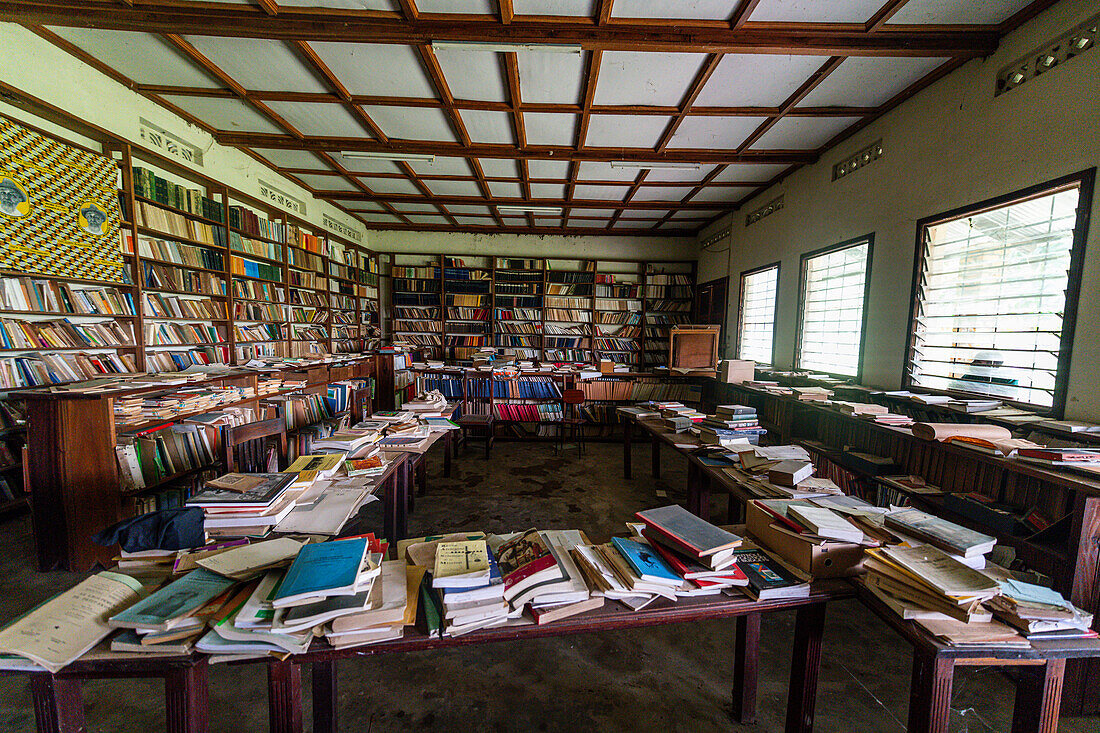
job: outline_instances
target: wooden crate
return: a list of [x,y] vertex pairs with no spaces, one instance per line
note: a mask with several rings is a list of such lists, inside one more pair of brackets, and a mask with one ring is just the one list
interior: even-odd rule
[[672,328],[670,334],[670,346],[669,365],[670,369],[687,369],[714,372],[718,363],[718,344],[721,326],[715,325],[677,325]]

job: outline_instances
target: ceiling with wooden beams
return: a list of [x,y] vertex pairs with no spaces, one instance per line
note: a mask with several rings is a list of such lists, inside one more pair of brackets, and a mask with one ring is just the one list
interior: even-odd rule
[[[210,133],[222,144],[238,147],[376,229],[600,234],[692,234],[966,61],[993,52],[1000,37],[1051,4],[1051,0],[455,0],[91,0],[0,1],[0,21],[15,21]],[[388,160],[378,156],[435,156],[432,160]]]

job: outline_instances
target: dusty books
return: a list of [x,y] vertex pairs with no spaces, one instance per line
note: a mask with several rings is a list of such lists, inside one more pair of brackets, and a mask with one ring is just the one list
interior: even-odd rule
[[[188,505],[206,508],[261,508],[270,506],[279,498],[293,480],[292,476],[282,473],[264,474],[247,474],[261,480],[258,484],[244,490],[236,488],[221,488],[207,484],[207,488],[187,501]],[[215,480],[218,481],[237,474],[231,474]]]
[[537,530],[532,529],[507,539],[493,548],[503,580],[505,591],[505,599],[518,606],[532,598],[540,592],[544,592],[554,587],[566,578],[554,555]]
[[802,481],[812,476],[814,472],[813,464],[807,461],[791,460],[783,460],[768,468],[768,478],[771,482],[783,486],[796,486]]
[[157,631],[167,631],[233,586],[235,581],[200,567],[164,587],[122,612],[111,617],[108,624],[115,628],[147,629]]
[[373,495],[368,495],[368,488],[364,485],[347,487],[339,486],[326,486],[314,497],[307,500],[303,497],[290,513],[275,526],[275,532],[290,534],[331,535],[338,534],[354,513],[367,502],[377,500]]
[[755,600],[766,600],[809,596],[810,584],[796,575],[781,563],[760,549],[748,549],[735,551],[736,564],[749,580],[743,588],[744,592]]
[[917,538],[934,546],[948,553],[965,557],[974,557],[986,554],[997,544],[995,538],[915,509],[906,509],[886,514],[883,520],[886,526]]
[[862,531],[839,514],[827,508],[793,503],[787,507],[787,514],[819,537],[860,544],[865,539]]
[[488,581],[490,565],[487,546],[484,539],[441,543],[436,547],[433,575],[433,588],[466,588],[475,587]]
[[298,553],[302,545],[299,541],[288,538],[281,538],[237,547],[216,555],[198,560],[197,565],[235,580],[246,580],[259,575],[272,568],[287,565]]
[[652,538],[690,556],[713,568],[726,565],[733,550],[740,546],[742,539],[733,533],[723,530],[695,515],[678,505],[669,506],[638,512],[634,515],[646,524],[646,529],[652,531]]
[[343,463],[346,458],[343,454],[300,455],[283,473],[290,474],[300,474],[310,472],[315,473],[316,477],[327,478],[333,476]]
[[141,587],[138,582],[126,575],[105,571],[89,577],[71,589],[56,596],[9,625],[0,632],[0,651],[27,659],[55,673],[81,656],[113,631],[107,620],[139,599]]
[[298,605],[324,597],[336,595],[355,595],[356,583],[368,551],[368,542],[365,537],[343,540],[309,544],[302,547],[295,558],[272,602],[275,608]]

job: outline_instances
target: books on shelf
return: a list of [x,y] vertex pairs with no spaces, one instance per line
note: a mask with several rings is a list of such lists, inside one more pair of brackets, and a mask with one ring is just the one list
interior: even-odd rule
[[51,280],[40,280],[29,277],[11,277],[0,279],[0,304],[4,309],[58,313],[70,313],[76,315],[135,315],[133,294],[108,286],[99,287],[73,284]]
[[98,349],[134,345],[134,338],[130,324],[113,320],[85,321],[75,321],[69,318],[47,319],[34,321],[0,317],[0,345],[7,350],[32,349],[72,349],[79,348]]
[[223,302],[204,297],[186,296],[161,293],[145,292],[143,298],[146,318],[181,318],[201,320],[209,319],[222,320],[226,318],[225,306]]

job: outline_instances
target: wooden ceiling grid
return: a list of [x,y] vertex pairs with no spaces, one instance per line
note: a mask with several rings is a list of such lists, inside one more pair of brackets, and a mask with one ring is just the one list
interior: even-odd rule
[[[512,0],[497,0],[495,16],[420,11],[415,0],[395,0],[396,12],[282,6],[275,0],[232,3],[179,0],[24,0],[0,3],[0,20],[17,22],[128,87],[204,129],[223,144],[237,147],[373,228],[454,231],[503,231],[540,233],[691,234],[768,187],[970,59],[992,53],[1000,37],[1054,2],[1037,0],[993,25],[900,25],[890,21],[910,0],[888,0],[863,23],[756,22],[751,19],[761,0],[731,0],[728,19],[628,18],[614,16],[614,0],[597,0],[592,16],[517,15]],[[777,106],[695,105],[723,59],[731,53],[826,57],[823,63]],[[127,76],[50,27],[153,33],[217,82],[213,88],[156,83]],[[311,44],[321,42],[397,44],[410,48],[432,92],[432,97],[357,93]],[[595,104],[596,90],[608,52],[648,52],[701,61],[677,104],[647,105],[615,98],[615,104]],[[318,85],[314,91],[248,88],[186,39],[190,35],[282,41]],[[881,104],[799,105],[849,57],[945,59]],[[584,55],[575,100],[524,100],[520,44],[530,44],[529,54],[548,44],[579,45]],[[432,43],[436,41],[508,45],[498,56],[502,98],[456,98]],[[823,143],[791,148],[758,147],[758,143],[787,119],[842,118],[856,120]],[[763,120],[738,144],[685,147],[675,143],[699,137],[686,134],[685,120],[698,117],[753,118]],[[660,133],[652,147],[617,147],[588,137],[607,135],[607,124],[592,128],[592,120],[599,115],[665,117],[669,122],[641,135]],[[190,98],[212,98],[242,104],[270,123],[269,129],[229,130],[181,107]],[[361,136],[310,135],[286,105],[338,105],[362,130]],[[427,171],[400,159],[389,171],[357,170],[340,152],[359,151],[384,155],[418,154],[464,162],[460,170]],[[395,107],[395,114],[440,113],[454,139],[405,139],[380,110]],[[512,143],[474,139],[463,112],[502,114],[508,121]],[[576,122],[570,144],[545,144],[545,126],[533,127],[534,145],[528,139],[528,114]],[[769,179],[716,180],[733,164],[783,166]],[[647,164],[697,164],[698,176],[653,177]],[[279,151],[309,152],[318,160],[317,168],[280,165],[273,159]],[[502,216],[499,206],[557,208],[557,214],[528,213],[522,219]],[[552,174],[532,175],[532,161],[559,161],[565,168]],[[514,161],[515,174],[502,175],[496,162],[487,176],[485,160]],[[607,163],[625,163],[630,177],[616,178]],[[608,175],[582,175],[585,163],[599,165]],[[600,186],[605,198],[577,197],[579,184],[587,195]],[[661,81],[636,70],[646,85]],[[454,195],[470,183],[469,195]],[[381,115],[379,125],[367,109]]]

